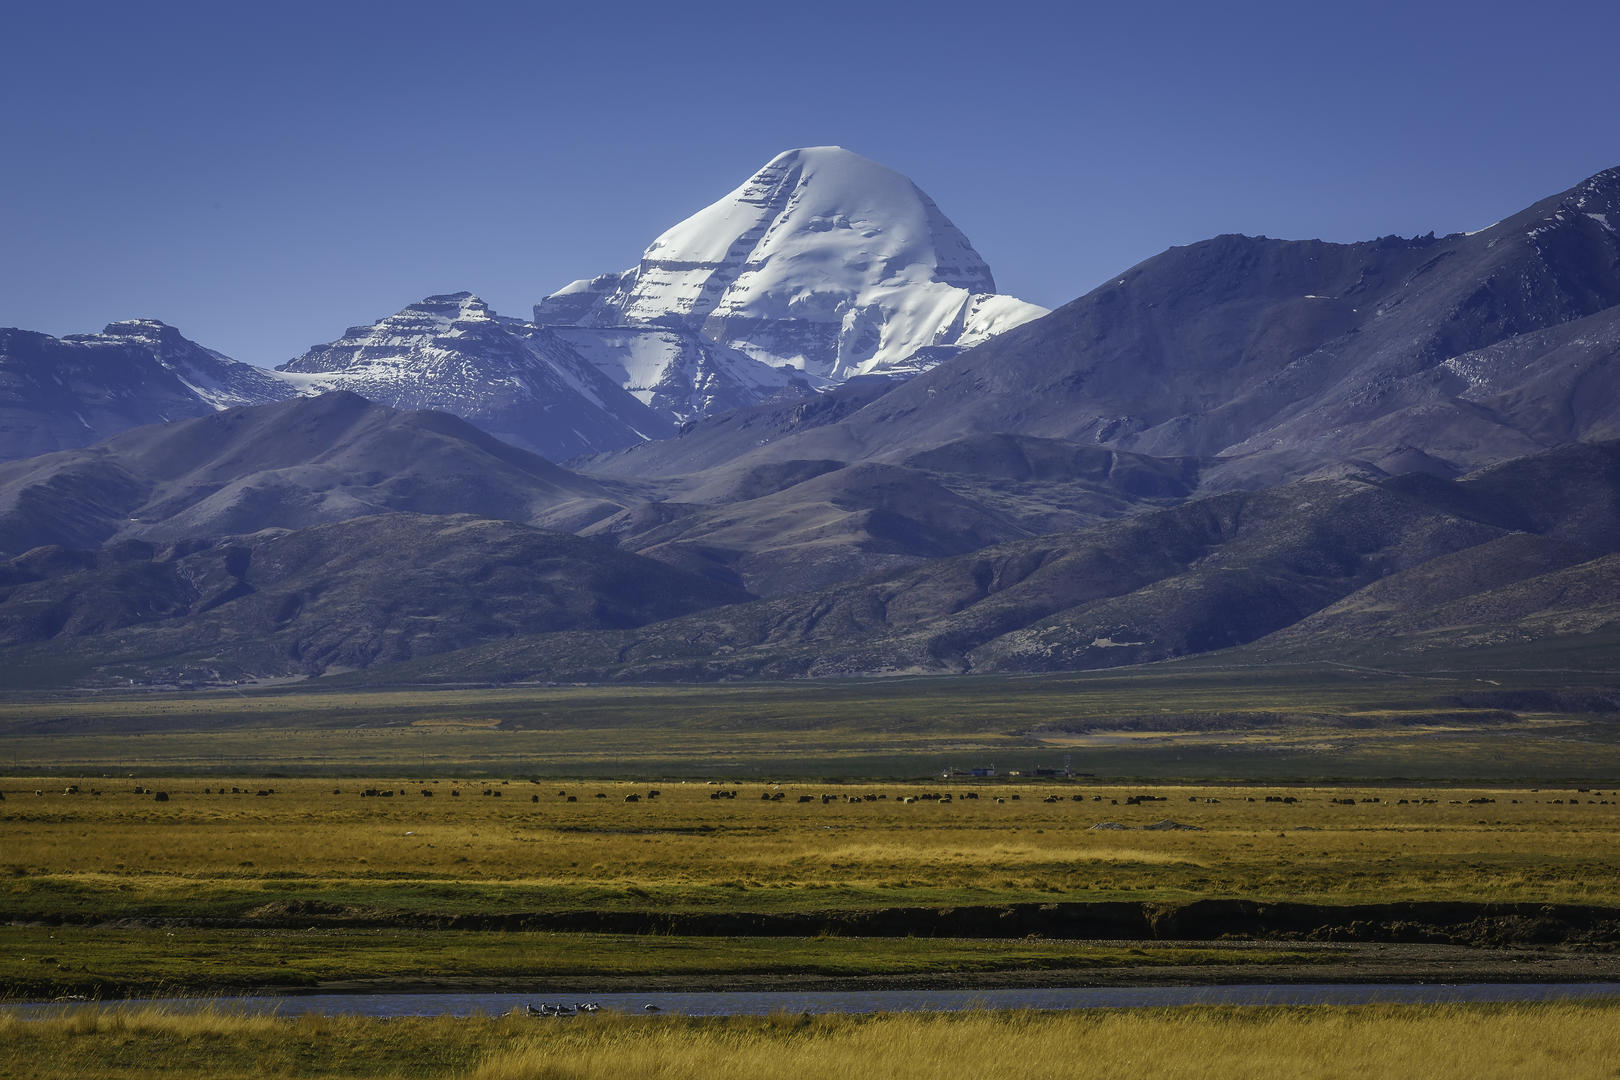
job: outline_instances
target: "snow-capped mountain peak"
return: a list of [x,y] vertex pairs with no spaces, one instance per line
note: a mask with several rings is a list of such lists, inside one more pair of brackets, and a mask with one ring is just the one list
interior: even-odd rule
[[996,294],[993,274],[971,244],[930,198],[905,176],[839,146],[793,149],[775,157],[734,191],[658,236],[632,271],[575,282],[536,305],[536,321],[604,326],[683,325],[772,366],[785,364],[836,382],[852,374],[921,368],[917,350],[930,349],[934,361],[968,343],[962,337],[971,322],[980,338],[1045,313],[1043,308]]

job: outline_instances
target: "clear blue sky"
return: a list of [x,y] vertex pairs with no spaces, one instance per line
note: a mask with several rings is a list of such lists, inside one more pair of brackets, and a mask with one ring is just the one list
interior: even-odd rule
[[1227,231],[1336,240],[1479,228],[1620,161],[1619,5],[1612,0],[1442,3],[840,3],[342,3],[56,3],[11,4],[0,24],[0,323],[57,333],[91,331],[114,319],[153,316],[236,358],[272,366],[430,293],[470,289],[511,315],[569,280],[629,266],[660,231],[733,188],[779,150],[839,143],[911,176],[970,237],[1007,291],[1055,307],[1162,249]]

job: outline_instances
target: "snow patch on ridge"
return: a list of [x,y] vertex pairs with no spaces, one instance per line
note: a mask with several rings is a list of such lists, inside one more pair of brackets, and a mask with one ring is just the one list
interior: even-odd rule
[[235,407],[264,404],[293,396],[295,391],[274,372],[241,362],[191,341],[174,328],[158,320],[141,318],[111,323],[98,335],[71,335],[63,340],[79,342],[118,340],[137,343],[149,350],[156,360],[199,400],[217,411]]
[[307,395],[343,388],[397,409],[443,409],[472,421],[492,433],[558,460],[672,434],[673,424],[631,396],[551,330],[497,315],[481,299],[468,293],[431,296],[369,326],[351,327],[339,341],[314,348],[279,371]]

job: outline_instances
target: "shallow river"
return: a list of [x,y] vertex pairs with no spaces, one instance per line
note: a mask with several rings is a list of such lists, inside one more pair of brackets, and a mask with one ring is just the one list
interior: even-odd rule
[[[221,997],[206,1000],[215,1006],[293,1015],[306,1013],[363,1015],[376,1017],[499,1014],[530,1005],[596,1003],[603,1009],[630,1012],[656,1011],[697,1016],[790,1013],[952,1011],[977,1008],[1058,1010],[1203,1004],[1256,1005],[1493,1002],[1527,1002],[1620,997],[1620,982],[1561,984],[1323,984],[1017,989],[942,991],[754,992],[599,994],[529,992],[525,993],[323,994],[274,997]],[[69,1007],[59,1003],[24,1003],[0,1008],[32,1016]],[[130,1005],[163,1004],[178,1007],[200,1004],[196,998],[131,1000]]]

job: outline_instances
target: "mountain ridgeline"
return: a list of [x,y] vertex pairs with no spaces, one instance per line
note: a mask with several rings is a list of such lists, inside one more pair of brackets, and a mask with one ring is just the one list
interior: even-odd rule
[[1613,367],[1620,331],[1620,172],[1611,170],[1475,234],[1337,244],[1227,235],[1157,255],[1043,319],[1016,328],[897,388],[835,430],[783,440],[766,454],[816,458],[831,450],[891,461],[972,432],[1010,433],[1077,441],[1158,456],[1191,456],[1210,462],[1205,483],[1249,487],[1326,470],[1400,473],[1418,468],[1449,475],[1568,442],[1620,436],[1620,401]]
[[[1476,233],[1336,244],[1226,235],[1162,253],[1040,319],[1003,297],[966,240],[910,181],[834,147],[783,154],[735,192],[659,238],[633,271],[579,282],[540,302],[532,322],[500,317],[470,293],[433,297],[269,372],[235,363],[149,321],[64,340],[13,330],[0,336],[0,432],[29,457],[0,464],[0,669],[9,685],[212,684],[352,671],[348,681],[650,680],[1045,671],[1162,661],[1230,649],[1245,659],[1417,659],[1471,650],[1591,648],[1620,638],[1620,173],[1613,169]],[[786,303],[815,259],[836,266],[829,309]],[[974,322],[999,308],[1024,317]]]

